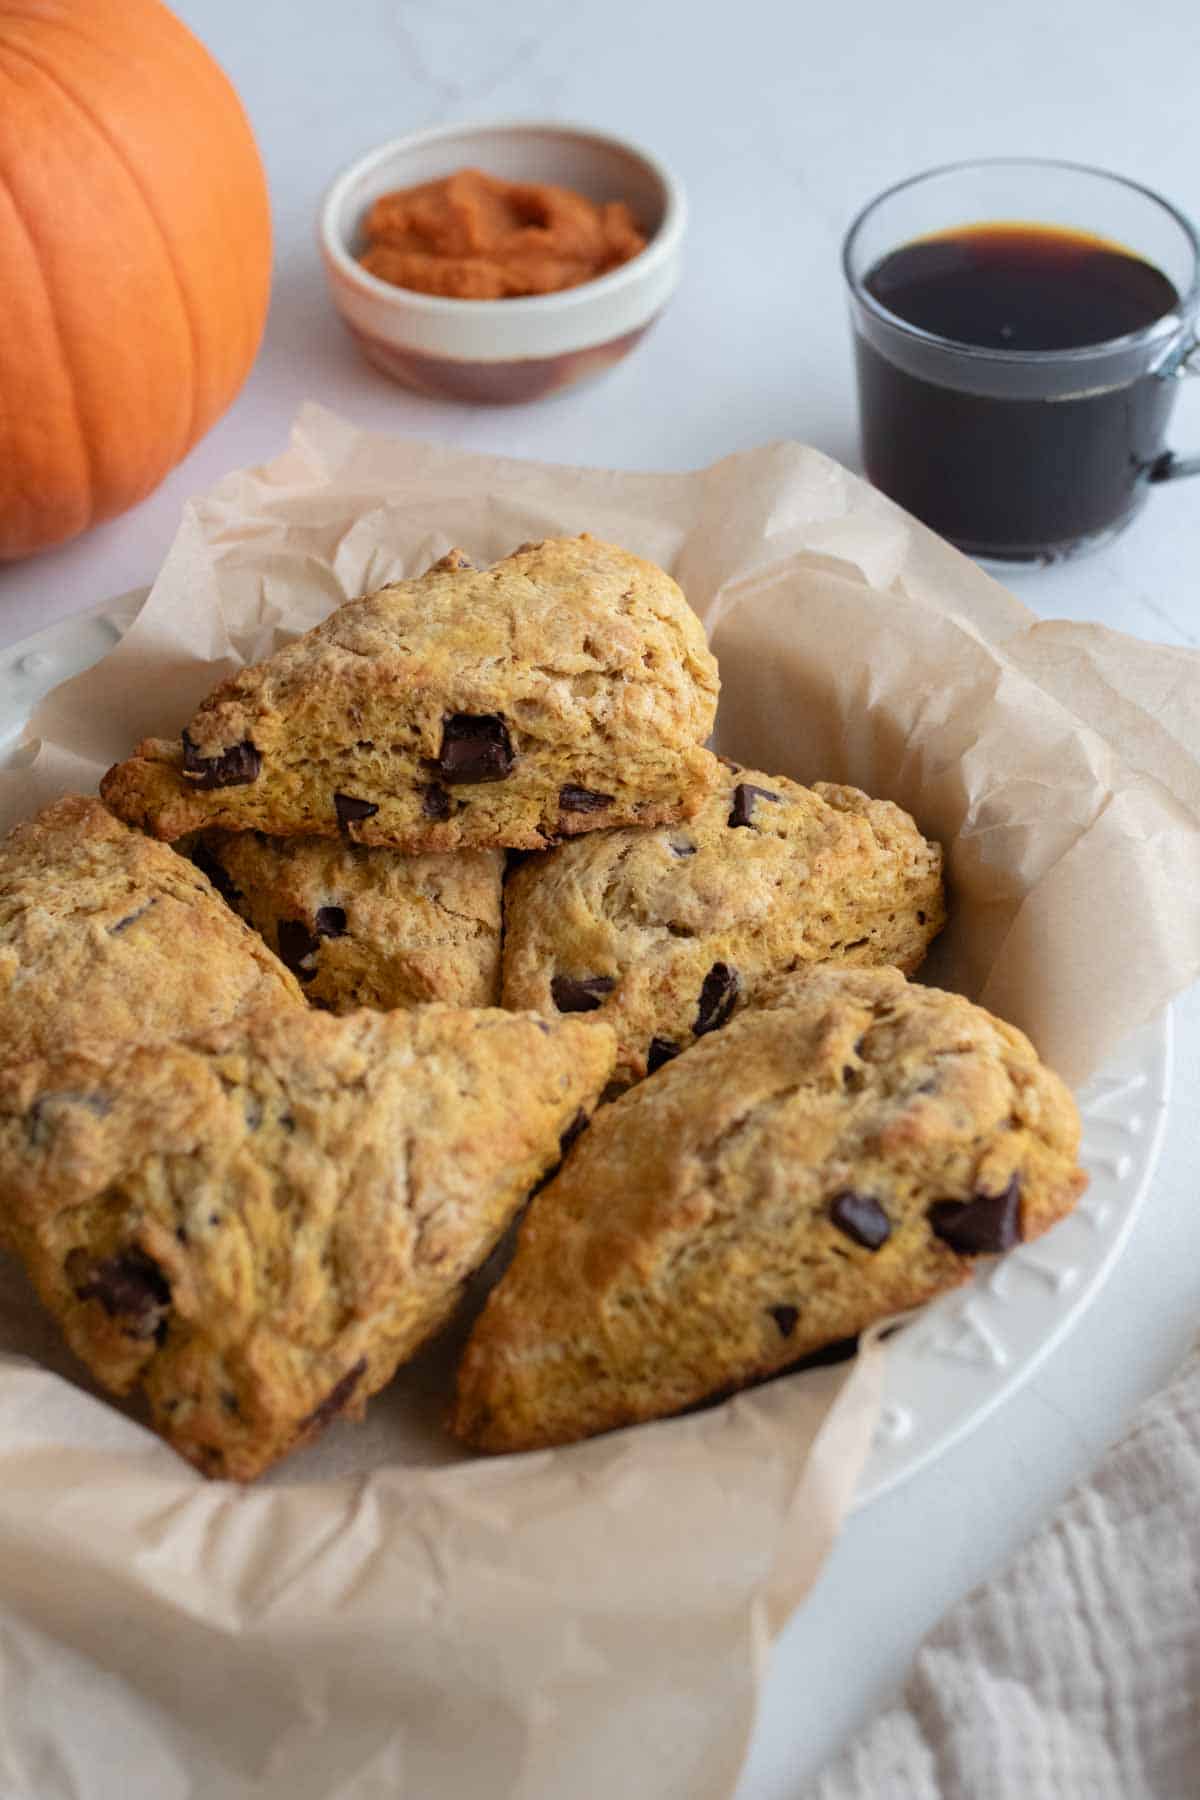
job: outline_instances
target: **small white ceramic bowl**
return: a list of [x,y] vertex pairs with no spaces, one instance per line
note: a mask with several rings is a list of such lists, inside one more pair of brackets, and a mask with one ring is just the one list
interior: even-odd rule
[[[681,185],[660,162],[631,142],[559,123],[504,122],[485,126],[451,125],[411,134],[374,149],[339,175],[326,194],[319,216],[319,241],[335,304],[369,361],[406,386],[443,398],[495,403],[529,400],[565,387],[614,364],[629,351],[660,313],[678,284],[687,210]],[[502,300],[458,300],[401,289],[368,273],[355,258],[363,246],[362,223],[373,201],[387,192],[444,177],[463,167],[477,167],[506,180],[548,182],[572,188],[598,202],[625,199],[648,242],[645,251],[606,275],[557,293]]]

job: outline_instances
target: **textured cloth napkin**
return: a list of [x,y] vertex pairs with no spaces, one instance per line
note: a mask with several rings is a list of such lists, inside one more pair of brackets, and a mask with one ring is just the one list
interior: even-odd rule
[[1130,1430],[1004,1573],[956,1607],[924,1643],[898,1704],[871,1724],[805,1791],[804,1800],[1165,1800],[1193,1800],[1200,1795],[1200,1343],[1174,1381],[1141,1408]]

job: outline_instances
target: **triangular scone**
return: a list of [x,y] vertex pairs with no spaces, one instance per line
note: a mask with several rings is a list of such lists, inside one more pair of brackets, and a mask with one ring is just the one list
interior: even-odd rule
[[560,1138],[582,1125],[612,1066],[612,1035],[575,1021],[556,1026],[526,1015],[432,1007],[412,1012],[330,1015],[277,1008],[178,1045],[32,1064],[0,1074],[0,1186],[11,1208],[14,1245],[74,1351],[114,1393],[144,1387],[155,1429],[206,1474],[249,1480],[340,1413],[361,1414],[364,1403],[451,1313],[464,1279],[483,1261],[530,1190],[563,1153]]
[[86,1043],[177,1038],[272,1003],[303,1005],[298,983],[255,933],[231,912],[204,874],[185,858],[118,821],[97,798],[68,795],[14,828],[0,844],[0,1062],[23,1061]]
[[1087,1182],[1076,1161],[1080,1123],[1070,1095],[1021,1033],[961,998],[906,982],[897,971],[820,968],[779,979],[728,1024],[604,1109],[527,1213],[513,1262],[478,1320],[461,1365],[452,1429],[470,1444],[494,1452],[546,1446],[667,1414],[772,1372],[968,1278],[974,1257],[1035,1237],[1071,1209]]
[[209,832],[190,842],[189,853],[228,901],[262,936],[299,980],[310,1003],[340,1013],[365,1005],[382,1010],[439,1002],[461,1006],[488,1006],[498,1004],[504,853],[498,849],[415,855],[326,838],[271,838],[257,832]]
[[574,841],[524,862],[512,875],[505,892],[503,1004],[553,1015],[579,1010],[610,1023],[619,1032],[618,1079],[627,1086],[726,1022],[737,1000],[777,973],[824,960],[868,966],[890,963],[912,974],[945,920],[941,847],[925,839],[909,815],[889,801],[872,799],[857,789],[818,782],[813,789],[783,778],[725,763],[720,783],[693,818],[672,828],[615,831]]
[[226,680],[200,707],[177,744],[152,739],[106,776],[101,792],[119,815],[168,840],[202,827],[258,828],[275,835],[337,835],[412,852],[479,847],[541,848],[565,835],[612,825],[668,822],[694,812],[719,771],[703,744],[713,724],[719,680],[700,625],[672,578],[648,562],[586,536],[525,546],[489,569],[476,570],[454,551],[426,574],[341,606],[327,620],[269,659]]

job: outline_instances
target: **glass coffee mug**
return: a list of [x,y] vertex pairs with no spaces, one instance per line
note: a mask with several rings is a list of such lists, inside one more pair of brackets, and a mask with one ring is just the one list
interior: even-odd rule
[[965,552],[988,562],[1045,563],[1103,543],[1130,521],[1156,482],[1200,472],[1200,457],[1176,457],[1164,441],[1180,377],[1199,372],[1200,244],[1193,224],[1165,200],[1137,184],[1093,168],[1037,159],[996,159],[937,168],[889,189],[863,209],[842,247],[855,338],[864,462],[870,481]]

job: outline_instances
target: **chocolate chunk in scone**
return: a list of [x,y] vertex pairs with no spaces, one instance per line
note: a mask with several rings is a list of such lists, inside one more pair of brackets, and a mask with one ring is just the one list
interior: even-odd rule
[[498,1003],[503,852],[492,850],[407,856],[386,848],[355,845],[338,838],[272,838],[258,832],[208,832],[191,844],[191,853],[215,882],[219,874],[228,901],[262,936],[299,981],[309,1002],[340,1013],[363,1005],[385,1010],[437,1001],[464,1006],[486,1006]]
[[470,785],[507,780],[513,772],[515,757],[508,727],[500,715],[458,714],[449,714],[443,719],[441,745],[435,763],[436,774],[445,785]]
[[183,772],[198,790],[207,790],[253,784],[261,774],[261,755],[253,743],[246,740],[212,756],[201,756],[186,728],[181,735]]
[[977,1192],[966,1200],[938,1200],[929,1207],[928,1216],[931,1230],[953,1250],[962,1255],[973,1255],[1004,1252],[1020,1241],[1021,1187],[1020,1176],[1015,1173],[1001,1193]]
[[778,792],[740,781],[733,789],[732,802],[727,823],[732,828],[752,828],[754,824],[756,805],[760,801],[776,804],[782,803],[783,796]]
[[854,789],[821,783],[810,789],[785,779],[726,765],[718,786],[685,827],[611,831],[583,838],[526,860],[510,879],[505,898],[504,1004],[543,1011],[588,1010],[615,1026],[621,1041],[617,1077],[629,1085],[699,1038],[724,1027],[737,1005],[771,975],[818,960],[863,965],[893,964],[911,974],[945,919],[940,847],[925,840],[910,817],[891,802],[874,800]]
[[204,828],[258,829],[280,836],[337,836],[412,853],[486,847],[540,849],[565,837],[610,826],[679,821],[695,811],[721,771],[703,744],[712,727],[719,682],[700,624],[672,579],[650,563],[586,536],[527,545],[489,569],[474,569],[454,552],[422,576],[344,605],[297,641],[223,682],[190,719],[179,742],[149,740],[104,778],[103,796],[120,816],[167,840]]
[[692,1027],[693,1036],[699,1037],[723,1026],[731,1016],[740,988],[740,980],[736,969],[722,961],[716,961],[708,970],[700,990],[696,1014]]
[[1077,1163],[1080,1128],[1072,1097],[1021,1033],[958,996],[907,983],[897,970],[824,966],[768,982],[729,1023],[598,1112],[555,1178],[530,1202],[514,1259],[478,1320],[462,1361],[452,1429],[478,1449],[505,1451],[547,1446],[672,1412],[777,1371],[967,1279],[977,1257],[1034,1237],[1070,1211],[1087,1182]]
[[614,985],[613,978],[603,976],[579,978],[559,975],[551,978],[551,996],[558,1012],[589,1012],[597,1010]]
[[339,1414],[361,1415],[363,1405],[451,1314],[465,1278],[483,1262],[530,1191],[562,1155],[561,1140],[583,1128],[612,1065],[612,1034],[573,1020],[554,1026],[530,1016],[433,1006],[404,1013],[359,1012],[342,1018],[280,1006],[179,1044],[46,1059],[0,1073],[0,1177],[14,1245],[75,1354],[114,1393],[143,1388],[154,1427],[205,1475],[252,1478]]
[[352,836],[351,827],[364,824],[378,813],[379,808],[377,804],[357,796],[335,791],[332,796],[333,806],[338,830],[348,836]]
[[872,1195],[859,1193],[851,1188],[835,1195],[830,1202],[829,1212],[832,1223],[855,1243],[869,1250],[881,1248],[891,1234],[891,1222],[883,1205]]
[[68,1050],[78,1043],[177,1038],[269,1003],[300,1006],[303,1001],[295,980],[255,934],[231,913],[205,873],[169,848],[127,827],[96,798],[68,795],[14,828],[0,843],[0,1064]]

